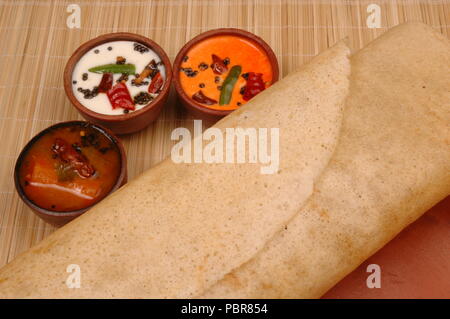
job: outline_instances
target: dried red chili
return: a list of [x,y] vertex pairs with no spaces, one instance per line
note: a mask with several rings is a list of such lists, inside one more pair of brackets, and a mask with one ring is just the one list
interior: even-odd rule
[[113,108],[114,109],[118,108],[122,108],[128,110],[135,110],[135,105],[132,99],[127,87],[125,83],[120,82],[115,85],[109,90],[106,93],[111,104]]
[[192,96],[192,99],[197,102],[200,103],[204,104],[209,105],[217,104],[217,101],[213,99],[206,96],[202,91],[203,90],[200,90]]
[[113,74],[111,73],[104,73],[101,80],[100,84],[98,86],[98,92],[101,93],[105,93],[109,90],[111,89],[113,81]]
[[158,93],[161,89],[164,83],[164,79],[162,77],[160,72],[158,72],[152,79],[150,84],[148,88],[148,92],[154,94]]
[[214,73],[219,75],[224,73],[228,71],[228,68],[222,59],[220,59],[217,55],[213,54],[212,53],[212,58],[213,64],[212,62],[211,67]]
[[265,89],[265,84],[262,78],[263,74],[259,73],[249,72],[248,75],[247,79],[247,83],[244,90],[243,99],[246,101],[248,101],[255,96],[261,92]]
[[80,176],[88,178],[95,174],[95,170],[93,166],[89,164],[88,159],[82,154],[78,152],[67,142],[63,139],[57,137],[52,147],[52,152],[59,156],[59,157],[64,163],[68,163],[73,169],[77,171]]

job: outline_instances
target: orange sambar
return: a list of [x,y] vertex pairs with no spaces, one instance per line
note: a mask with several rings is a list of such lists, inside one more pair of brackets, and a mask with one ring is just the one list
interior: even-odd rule
[[[58,212],[64,212],[80,210],[95,204],[107,195],[114,186],[120,174],[121,164],[120,152],[118,146],[101,131],[90,125],[70,125],[52,129],[37,139],[27,151],[22,161],[19,172],[20,185],[28,199],[38,206],[47,210]],[[92,176],[81,176],[74,167],[73,158],[82,159],[93,168]],[[55,141],[64,141],[68,155],[55,154]],[[72,162],[67,160],[72,158]]]
[[[264,50],[256,43],[248,39],[239,36],[231,35],[218,35],[206,39],[194,45],[186,54],[181,65],[181,70],[191,68],[194,72],[197,71],[196,76],[188,76],[185,72],[181,71],[179,76],[182,88],[187,95],[191,97],[200,90],[209,98],[219,101],[221,91],[220,87],[229,72],[218,75],[214,73],[211,67],[213,54],[223,59],[229,61],[228,68],[228,72],[234,65],[240,65],[242,69],[241,75],[249,72],[262,73],[266,88],[272,84],[273,71],[270,60]],[[240,76],[234,87],[231,100],[228,105],[221,105],[217,104],[209,105],[204,104],[205,107],[218,110],[234,110],[245,103],[240,92],[242,87],[246,86],[246,81],[243,76]],[[207,68],[202,70],[206,64]]]

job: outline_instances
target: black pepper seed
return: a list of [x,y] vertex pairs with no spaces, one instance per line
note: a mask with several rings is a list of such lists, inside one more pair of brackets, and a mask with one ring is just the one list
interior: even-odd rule
[[196,70],[191,69],[193,68],[181,68],[181,72],[183,72],[187,75],[185,76],[191,77],[195,77],[198,73],[198,71]]
[[76,84],[77,84],[77,81],[75,80],[71,83]]
[[243,104],[241,102],[237,102],[237,106],[241,106]]
[[183,62],[187,62],[189,58],[188,56],[184,56],[182,60]]
[[122,73],[122,74],[116,81],[116,83],[121,83],[119,82],[126,81],[124,82],[128,81],[129,76],[128,73]]
[[83,73],[82,76],[82,80],[85,81],[88,79],[88,73]]
[[204,71],[204,70],[208,69],[208,64],[207,64],[203,62],[201,62],[198,67],[200,71]]
[[128,109],[124,109],[123,113],[126,114],[130,113],[129,112],[129,110]]
[[204,83],[200,83],[199,86],[200,88],[204,88],[205,86],[205,84]]
[[145,105],[149,103],[152,99],[151,95],[149,93],[145,92],[141,92],[135,96],[134,99],[134,103],[136,104]]
[[246,87],[244,86],[243,85],[240,89],[239,93],[242,95],[246,94],[245,93],[245,91]]
[[145,46],[139,43],[135,43],[133,44],[134,46],[134,50],[140,52],[142,54],[149,51],[149,50],[150,49]]
[[214,80],[214,81],[216,84],[221,82],[219,81],[221,80],[219,76],[216,76]]
[[217,88],[220,92],[222,90],[222,86],[217,86]]
[[99,52],[99,50],[97,49],[93,51],[95,52],[93,53],[98,54]]
[[85,99],[90,99],[98,95],[98,87],[96,86],[94,86],[92,90],[88,89],[78,88],[77,90],[82,93],[83,93]]
[[248,79],[249,73],[243,73],[241,76],[245,79],[247,80]]
[[94,133],[91,133],[83,137],[82,138],[82,143],[83,147],[89,146],[93,146],[94,148],[98,149],[100,145],[100,142],[98,138],[98,134]]
[[107,48],[110,52],[112,49],[112,47],[110,46]]
[[149,81],[143,81],[139,83],[136,83],[135,79],[132,79],[131,81],[131,85],[134,86],[139,87],[144,85],[148,85],[149,83]]
[[224,59],[223,62],[226,66],[230,64],[230,60],[228,57]]

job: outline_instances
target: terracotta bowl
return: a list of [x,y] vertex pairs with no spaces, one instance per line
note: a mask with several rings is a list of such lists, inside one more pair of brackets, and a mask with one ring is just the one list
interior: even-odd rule
[[[131,33],[108,33],[83,43],[72,55],[67,62],[64,72],[64,88],[67,96],[70,101],[86,120],[107,127],[117,134],[128,134],[141,130],[156,120],[162,109],[168,97],[172,80],[172,70],[170,61],[164,50],[155,42],[145,37]],[[140,43],[152,49],[161,59],[164,65],[166,73],[165,84],[158,96],[147,106],[139,110],[122,115],[106,115],[95,112],[83,106],[74,95],[72,89],[72,73],[78,61],[83,55],[94,47],[112,41],[131,41]]]
[[82,125],[89,125],[101,132],[117,145],[120,154],[121,166],[119,175],[116,182],[110,191],[106,196],[107,196],[116,190],[127,182],[127,163],[125,150],[120,140],[108,129],[99,125],[83,121],[69,121],[65,122],[60,122],[45,129],[39,133],[28,142],[21,152],[15,164],[14,175],[15,187],[21,199],[43,220],[57,227],[62,226],[82,214],[96,204],[79,210],[66,212],[60,212],[48,210],[38,206],[26,196],[19,179],[20,169],[23,159],[31,146],[42,136],[51,130],[59,127],[84,124]]
[[198,43],[210,37],[221,35],[233,35],[245,38],[255,43],[261,47],[268,57],[272,67],[273,75],[272,84],[278,80],[279,72],[278,62],[275,54],[268,44],[261,38],[249,32],[240,29],[228,28],[221,28],[208,31],[200,34],[192,39],[184,45],[177,55],[173,64],[174,84],[178,97],[181,103],[194,117],[208,121],[216,121],[232,112],[234,110],[216,110],[208,108],[201,104],[196,102],[184,92],[181,85],[180,78],[180,70],[183,59],[191,48]]

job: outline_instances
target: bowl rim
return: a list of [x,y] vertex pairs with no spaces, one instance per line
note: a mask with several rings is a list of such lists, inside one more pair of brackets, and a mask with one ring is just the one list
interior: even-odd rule
[[[64,88],[66,95],[71,103],[79,112],[99,121],[108,122],[119,122],[135,118],[156,108],[159,103],[163,103],[165,98],[169,93],[172,80],[172,66],[168,56],[161,46],[154,41],[148,38],[138,34],[126,32],[115,32],[101,35],[83,43],[73,52],[66,64],[63,75]],[[125,114],[111,115],[99,113],[89,109],[82,104],[74,95],[72,87],[72,73],[77,63],[83,55],[94,47],[111,41],[131,41],[140,43],[152,49],[160,58],[165,68],[165,80],[163,88],[156,98],[150,103],[139,110]]]
[[[14,181],[16,190],[20,198],[33,210],[37,211],[41,214],[56,218],[59,217],[75,217],[80,215],[87,211],[122,186],[122,183],[126,180],[127,174],[127,161],[125,149],[120,139],[110,130],[101,125],[86,121],[78,120],[59,122],[44,129],[35,135],[22,149],[16,161],[14,169]],[[121,162],[120,167],[120,172],[115,183],[109,192],[99,201],[87,207],[76,210],[59,212],[46,209],[39,206],[32,201],[26,196],[25,192],[20,184],[20,168],[23,161],[24,157],[31,146],[39,139],[51,130],[58,128],[73,125],[85,125],[93,127],[105,135],[114,142],[118,148]]]
[[190,40],[181,48],[176,57],[173,64],[173,83],[178,96],[182,99],[183,104],[187,104],[192,108],[202,113],[213,116],[226,116],[235,110],[217,110],[206,107],[203,105],[194,101],[186,94],[181,86],[179,78],[180,71],[182,60],[191,47],[205,39],[219,35],[233,35],[245,38],[259,45],[264,51],[268,57],[272,67],[272,85],[279,80],[279,69],[278,60],[272,48],[260,37],[248,31],[235,28],[218,28],[201,33]]

